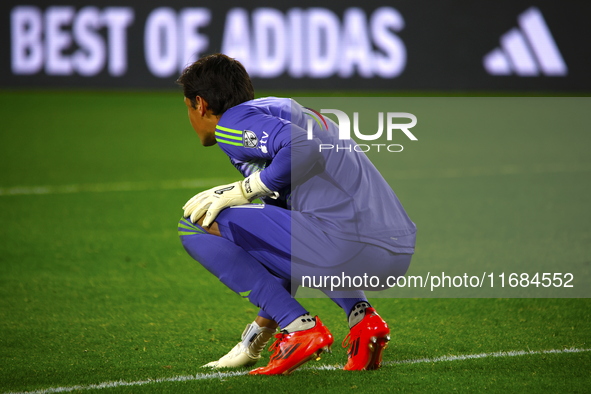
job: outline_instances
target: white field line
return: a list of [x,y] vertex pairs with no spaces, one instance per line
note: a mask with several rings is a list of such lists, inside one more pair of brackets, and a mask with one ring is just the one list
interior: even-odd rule
[[219,179],[209,178],[207,179],[195,179],[175,180],[155,182],[124,182],[59,185],[27,186],[19,186],[3,188],[0,187],[0,196],[23,195],[39,195],[80,193],[88,192],[92,193],[103,192],[146,191],[151,190],[198,189],[215,186],[233,181],[229,179]]
[[[0,196],[65,194],[89,192],[91,193],[160,190],[189,189],[199,189],[209,187],[214,187],[221,184],[229,183],[237,179],[215,179],[211,178],[171,180],[167,181],[150,181],[76,184],[64,185],[48,185],[26,186],[0,187]],[[528,167],[508,165],[497,167],[466,167],[460,168],[413,170],[400,171],[388,176],[388,180],[406,180],[444,178],[460,178],[486,176],[551,174],[562,173],[591,172],[591,164],[581,163],[561,164],[555,163]]]
[[[98,384],[57,387],[25,392],[8,392],[4,394],[41,394],[60,393],[76,391],[93,390],[123,387],[141,386],[150,384],[193,381],[216,379],[221,379],[247,375],[249,371],[240,371],[238,372],[217,372],[203,373],[192,375],[143,380],[130,382],[120,381],[103,382]],[[488,358],[510,357],[532,355],[557,354],[589,352],[591,349],[570,348],[566,349],[558,349],[535,351],[513,351],[475,354],[468,355],[446,356],[430,358],[403,360],[384,362],[384,366],[404,364],[414,364],[444,362]],[[343,368],[343,365],[335,365],[307,366],[300,369],[324,371],[339,370]]]

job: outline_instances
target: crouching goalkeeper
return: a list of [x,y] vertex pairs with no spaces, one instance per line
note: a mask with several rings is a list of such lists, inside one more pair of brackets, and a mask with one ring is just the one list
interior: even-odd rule
[[[318,316],[311,315],[292,295],[304,276],[323,277],[327,275],[398,277],[406,273],[414,252],[416,228],[391,188],[364,154],[353,149],[355,141],[338,139],[338,126],[329,119],[286,98],[254,98],[253,86],[247,72],[239,62],[222,54],[214,54],[200,59],[187,67],[177,81],[182,86],[190,123],[204,146],[218,145],[242,175],[244,179],[198,193],[185,204],[183,217],[179,223],[179,235],[186,251],[224,284],[259,308],[258,316],[243,332],[242,339],[228,354],[206,365],[216,368],[254,365],[274,332],[279,328],[268,365],[252,370],[251,374],[286,374],[331,348],[334,338]],[[349,347],[345,370],[369,370],[379,368],[390,333],[388,326],[368,301],[362,288],[342,288],[336,290],[322,289],[346,313],[350,331],[343,344]],[[319,149],[321,144],[345,147],[339,151]],[[250,204],[259,197],[266,204]]]

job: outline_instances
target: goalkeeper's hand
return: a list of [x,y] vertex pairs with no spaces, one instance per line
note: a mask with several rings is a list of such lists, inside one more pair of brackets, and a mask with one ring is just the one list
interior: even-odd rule
[[196,195],[192,198],[183,206],[184,212],[184,217],[190,217],[190,221],[194,223],[205,214],[205,217],[202,224],[205,227],[209,227],[221,210],[228,207],[246,204],[257,198],[264,196],[270,196],[275,194],[265,186],[260,178],[260,172],[256,172],[243,180],[226,185],[219,186],[202,192]]

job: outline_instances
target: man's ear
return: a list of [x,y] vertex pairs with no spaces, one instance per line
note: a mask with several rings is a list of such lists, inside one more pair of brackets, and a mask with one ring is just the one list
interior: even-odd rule
[[199,112],[201,116],[204,116],[208,108],[208,104],[207,103],[202,97],[198,96],[197,95],[195,99],[196,103],[196,108]]

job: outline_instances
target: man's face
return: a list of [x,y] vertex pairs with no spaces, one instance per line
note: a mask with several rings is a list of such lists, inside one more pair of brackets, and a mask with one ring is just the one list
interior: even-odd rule
[[203,146],[210,146],[216,144],[215,135],[215,127],[217,122],[211,123],[216,119],[205,109],[206,103],[199,97],[197,97],[197,103],[196,108],[193,108],[190,99],[186,98],[183,99],[188,110],[188,115],[191,125],[198,135]]

